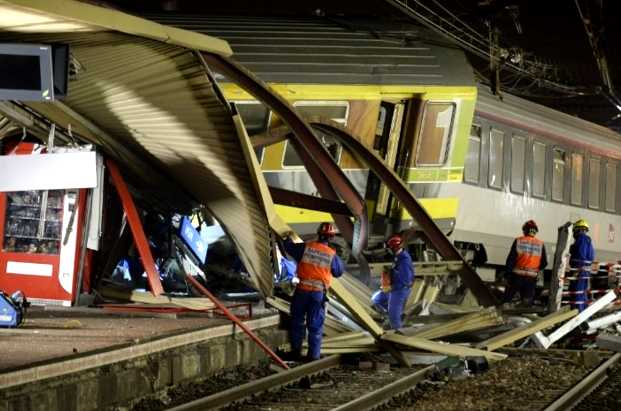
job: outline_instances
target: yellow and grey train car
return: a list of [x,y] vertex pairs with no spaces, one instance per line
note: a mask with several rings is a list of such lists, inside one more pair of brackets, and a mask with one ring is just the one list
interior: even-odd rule
[[[461,182],[477,92],[471,70],[462,51],[445,45],[430,44],[435,35],[417,27],[389,27],[350,21],[337,22],[325,19],[279,19],[175,15],[146,16],[165,24],[201,32],[227,40],[233,49],[235,58],[292,103],[302,115],[329,118],[344,125],[373,149],[409,183],[428,212],[447,233],[452,230],[458,210],[458,198],[438,196],[439,185]],[[384,235],[385,231],[407,227],[411,219],[358,161],[336,142],[324,136],[323,143],[366,200],[376,234]],[[268,185],[314,195],[316,190],[292,146],[284,141],[256,151]],[[219,82],[227,98],[235,103],[252,136],[278,124],[278,120],[268,109],[235,85],[220,77]],[[278,213],[302,234],[314,230],[318,222],[330,219],[328,214],[278,205]]]

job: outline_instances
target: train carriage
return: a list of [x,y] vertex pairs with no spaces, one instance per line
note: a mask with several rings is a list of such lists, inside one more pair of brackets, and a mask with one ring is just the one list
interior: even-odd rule
[[[513,238],[519,234],[522,223],[529,218],[537,220],[541,229],[540,235],[553,251],[557,227],[568,221],[584,218],[592,223],[591,231],[599,261],[618,260],[621,201],[620,136],[610,130],[508,94],[501,100],[475,85],[473,72],[462,51],[440,40],[437,36],[417,26],[393,24],[389,26],[366,21],[325,19],[277,19],[248,17],[224,17],[168,14],[146,16],[159,22],[212,35],[227,40],[233,49],[235,58],[287,99],[304,115],[327,117],[344,125],[373,149],[404,179],[439,226],[461,247],[480,243],[486,248],[489,266],[502,266]],[[412,226],[411,219],[356,159],[328,136],[320,136],[323,143],[366,200],[377,240],[387,233]],[[317,194],[295,151],[286,140],[257,150],[257,155],[269,185],[308,194]],[[227,98],[235,103],[251,135],[261,133],[280,122],[268,109],[238,87],[221,77],[220,82]],[[278,205],[278,213],[301,233],[311,233],[319,222],[330,218],[329,214]]]
[[[233,49],[235,58],[287,99],[305,116],[321,116],[343,124],[375,151],[409,183],[428,212],[447,233],[454,228],[458,205],[458,198],[437,196],[438,184],[461,182],[476,94],[473,73],[461,50],[432,41],[436,36],[416,26],[390,27],[369,22],[333,21],[321,18],[273,20],[264,18],[177,16],[168,14],[147,16],[159,22],[206,33],[227,40]],[[389,231],[409,227],[411,219],[358,161],[328,136],[321,136],[322,142],[367,201],[369,214],[380,239]],[[256,151],[269,186],[315,195],[316,189],[292,146],[283,141]],[[220,84],[227,98],[236,105],[251,135],[260,133],[279,124],[279,120],[265,107],[235,85],[220,77]],[[329,214],[277,205],[279,214],[298,231],[311,233],[319,222],[330,218]]]

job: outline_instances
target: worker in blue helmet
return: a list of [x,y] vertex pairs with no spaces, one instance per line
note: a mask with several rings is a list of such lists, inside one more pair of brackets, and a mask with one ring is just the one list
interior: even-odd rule
[[381,277],[380,290],[374,293],[372,297],[373,307],[380,312],[388,315],[391,329],[399,329],[402,325],[402,316],[405,305],[410,294],[414,278],[414,270],[411,256],[402,246],[402,239],[400,235],[393,235],[387,240],[386,244],[388,248],[394,256],[392,266],[389,270],[383,270]]
[[570,298],[574,303],[570,305],[582,311],[587,307],[590,299],[588,293],[590,272],[592,264],[595,258],[595,252],[591,238],[588,236],[589,226],[585,219],[580,219],[573,224],[573,232],[574,242],[570,247],[570,267],[574,269],[572,276],[577,278],[570,282],[569,292],[571,292]]

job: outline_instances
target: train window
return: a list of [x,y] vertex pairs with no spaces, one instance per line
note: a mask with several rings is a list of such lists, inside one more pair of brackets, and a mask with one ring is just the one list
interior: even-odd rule
[[489,168],[488,183],[490,187],[502,188],[503,172],[503,148],[504,132],[498,130],[492,129],[490,133],[489,158]]
[[446,162],[455,108],[455,103],[448,103],[428,102],[425,106],[420,134],[418,143],[416,161],[416,166],[435,166],[442,165]]
[[[324,102],[306,101],[294,103],[294,105],[299,114],[305,117],[321,117],[329,119],[346,126],[349,106],[347,102]],[[337,163],[339,162],[342,150],[341,144],[331,137],[315,131],[316,135]],[[299,167],[304,165],[292,145],[287,141],[283,161],[283,166],[288,167]]]
[[589,158],[589,180],[588,184],[589,198],[589,207],[594,208],[600,208],[600,171],[601,165],[600,159],[596,158]]
[[609,161],[606,165],[606,192],[605,190],[606,198],[606,210],[612,212],[616,211],[616,202],[617,170],[617,164]]
[[[234,102],[238,112],[241,116],[249,136],[262,133],[266,131],[268,127],[270,111],[266,106],[258,102],[242,101]],[[258,162],[261,163],[263,158],[264,151],[264,147],[255,148],[255,152]]]
[[526,142],[525,138],[521,136],[513,136],[511,148],[511,191],[518,193],[524,193],[525,162]]
[[582,205],[583,171],[584,166],[583,161],[583,154],[573,153],[572,156],[572,174],[571,197],[571,203],[575,205]]
[[541,198],[545,197],[545,181],[546,159],[546,145],[542,143],[538,142],[533,142],[533,163],[532,194],[534,196]]
[[471,183],[478,183],[480,175],[480,156],[482,132],[482,127],[473,123],[471,129],[468,146],[468,150],[465,161],[464,180]]
[[564,150],[558,149],[553,149],[553,162],[552,195],[552,199],[558,201],[564,201],[564,193],[566,154]]

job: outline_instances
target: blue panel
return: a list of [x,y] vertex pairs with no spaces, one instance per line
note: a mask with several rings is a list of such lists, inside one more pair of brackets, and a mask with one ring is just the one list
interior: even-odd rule
[[200,234],[192,225],[188,217],[184,216],[182,222],[179,235],[180,237],[188,247],[195,255],[199,259],[200,263],[205,263],[207,252],[208,246],[206,242],[202,239]]
[[0,328],[10,328],[17,327],[21,321],[21,314],[16,308],[10,301],[8,296],[0,292]]

